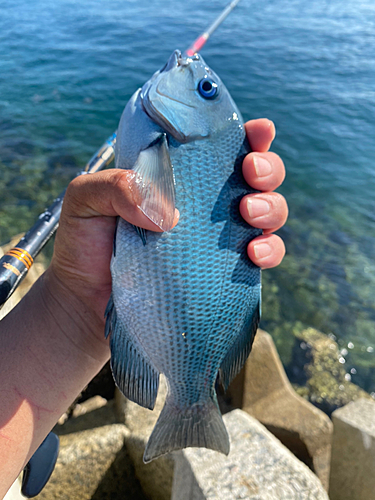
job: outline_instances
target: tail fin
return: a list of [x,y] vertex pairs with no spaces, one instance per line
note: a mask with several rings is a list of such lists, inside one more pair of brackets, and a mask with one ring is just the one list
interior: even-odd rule
[[168,395],[163,409],[148,441],[144,454],[143,461],[147,463],[156,458],[169,452],[189,447],[203,447],[215,450],[228,455],[229,451],[229,437],[219,409],[217,404],[211,396],[205,403],[198,403],[191,407],[183,410],[176,407]]

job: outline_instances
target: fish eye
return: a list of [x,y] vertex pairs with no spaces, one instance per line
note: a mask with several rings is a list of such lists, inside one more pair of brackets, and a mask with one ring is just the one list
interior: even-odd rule
[[214,81],[209,78],[206,77],[201,80],[200,81],[198,85],[198,90],[202,97],[206,99],[212,99],[216,97],[218,93],[218,86]]

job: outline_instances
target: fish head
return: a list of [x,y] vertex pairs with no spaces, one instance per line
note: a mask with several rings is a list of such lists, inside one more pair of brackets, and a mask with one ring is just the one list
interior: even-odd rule
[[242,122],[239,112],[227,89],[214,71],[209,68],[201,56],[197,54],[191,57],[183,57],[180,51],[175,50],[164,67],[153,75],[151,79],[142,87],[141,96],[143,108],[149,117],[171,135],[179,142],[184,143],[206,138],[212,136],[223,129],[230,121],[239,120],[239,127]]

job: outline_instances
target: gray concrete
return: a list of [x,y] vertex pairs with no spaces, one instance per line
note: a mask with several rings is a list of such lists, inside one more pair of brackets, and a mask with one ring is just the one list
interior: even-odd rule
[[375,402],[367,399],[359,399],[335,411],[332,415],[334,427],[332,450],[330,485],[329,491],[331,500],[375,500]]
[[168,454],[160,457],[147,464],[143,464],[143,455],[147,442],[159,415],[163,407],[167,391],[166,379],[162,376],[160,376],[159,390],[154,410],[150,411],[128,400],[117,390],[115,398],[116,402],[117,417],[120,422],[124,423],[130,431],[125,441],[127,450],[132,460],[137,477],[147,497],[151,500],[170,500],[172,487],[174,465],[173,454]]
[[331,444],[333,426],[328,416],[301,397],[294,391],[287,377],[271,336],[264,331],[258,330],[251,353],[241,373],[230,386],[229,391],[234,403],[263,424],[289,449],[301,460],[312,468],[318,476],[326,490],[328,491]]
[[102,398],[95,397],[81,404],[79,410],[80,415],[67,421],[62,425],[57,425],[54,430],[58,433],[60,440],[60,451],[55,469],[46,486],[35,499],[41,500],[146,500],[139,484],[135,476],[135,472],[125,444],[130,432],[123,424],[116,423],[114,407],[113,402],[105,404]]
[[172,500],[235,500],[239,499],[248,500],[329,500],[325,490],[316,476],[256,420],[241,410],[235,410],[223,416],[230,436],[231,444],[231,450],[228,457],[213,451],[204,449],[188,449],[175,453],[175,470],[172,493]]

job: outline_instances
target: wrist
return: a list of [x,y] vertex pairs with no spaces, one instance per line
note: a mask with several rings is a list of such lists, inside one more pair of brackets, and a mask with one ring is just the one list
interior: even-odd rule
[[40,279],[36,285],[39,289],[41,295],[41,299],[44,304],[46,312],[50,317],[50,321],[54,322],[60,332],[71,344],[73,349],[83,352],[100,362],[104,362],[108,360],[109,356],[108,340],[105,339],[104,334],[105,321],[104,316],[100,314],[71,290],[65,286],[63,282],[54,271],[53,265],[51,265]]
[[3,403],[0,408],[0,498],[15,479],[26,463],[60,416],[102,367],[109,357],[109,348],[104,339],[91,333],[96,330],[103,332],[104,321],[99,321],[99,316],[89,312],[74,294],[68,293],[49,269],[34,285],[19,304],[0,321],[0,334],[2,341],[0,356],[1,377],[0,398]]

